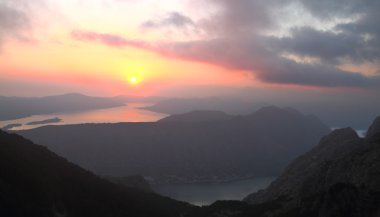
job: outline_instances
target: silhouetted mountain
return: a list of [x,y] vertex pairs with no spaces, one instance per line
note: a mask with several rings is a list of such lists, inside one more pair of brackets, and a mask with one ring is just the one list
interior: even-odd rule
[[90,172],[86,171],[51,152],[44,147],[35,144],[17,135],[7,133],[0,131],[0,216],[9,217],[40,217],[44,216],[89,217],[102,217],[106,216],[113,217],[138,216],[143,217],[160,216],[165,217],[170,216],[174,217],[181,216],[192,207],[188,204],[172,200],[152,193],[148,193],[134,188],[128,188],[121,185],[117,185],[100,178]]
[[247,116],[240,116],[229,120],[202,122],[167,122],[145,123],[92,124],[57,126],[50,126],[18,132],[22,135],[48,147],[53,151],[67,158],[71,161],[104,176],[124,176],[134,174],[139,174],[152,177],[156,183],[175,182],[187,182],[216,181],[246,177],[277,176],[291,160],[310,149],[318,141],[320,137],[330,132],[329,128],[324,125],[313,116],[308,116],[274,107],[267,107]]
[[160,120],[157,122],[196,122],[215,121],[220,121],[232,119],[234,116],[226,114],[225,112],[219,111],[206,111],[202,110],[204,111],[193,111],[188,113],[175,115],[171,115]]
[[263,106],[263,103],[257,104],[252,103],[243,101],[238,99],[227,99],[215,97],[209,97],[205,98],[183,98],[162,100],[151,106],[143,108],[144,109],[156,112],[170,114],[181,114],[199,110],[223,111],[229,114],[248,114],[253,111]]
[[343,217],[380,216],[380,117],[378,117],[369,129],[366,138],[359,138],[355,131],[350,128],[339,129],[334,131],[320,141],[320,144],[307,153],[301,156],[289,165],[282,175],[278,178],[266,189],[248,196],[245,200],[250,203],[258,205],[267,204],[276,204],[277,208],[273,208],[265,211],[266,216],[294,216],[317,217]]
[[366,134],[366,138],[368,142],[375,143],[380,143],[380,117],[377,117],[373,124],[371,125]]
[[81,94],[72,93],[68,94],[55,96],[42,97],[34,98],[12,97],[8,97],[0,96],[0,120],[10,120],[27,117],[32,115],[47,114],[63,112],[73,112],[89,110],[108,108],[122,106],[126,104],[111,98],[95,97],[86,96]]

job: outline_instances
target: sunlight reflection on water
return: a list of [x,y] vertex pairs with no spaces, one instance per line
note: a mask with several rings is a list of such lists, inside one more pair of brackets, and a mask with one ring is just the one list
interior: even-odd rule
[[[0,121],[0,128],[10,124],[22,124],[22,126],[12,128],[12,130],[19,130],[30,129],[39,127],[47,125],[61,125],[70,124],[93,123],[108,123],[131,122],[154,122],[167,116],[166,114],[162,114],[141,109],[138,108],[144,107],[152,105],[148,103],[128,103],[128,105],[119,107],[104,109],[94,110],[81,112],[65,113],[60,113],[45,115],[35,115],[25,118],[15,120],[7,121]],[[45,120],[54,118],[56,117],[62,119],[62,121],[57,123],[44,124],[32,125],[26,125],[27,123],[37,121]]]

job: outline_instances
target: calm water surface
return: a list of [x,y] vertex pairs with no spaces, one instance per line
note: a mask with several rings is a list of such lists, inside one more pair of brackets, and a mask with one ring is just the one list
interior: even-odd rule
[[208,205],[218,200],[241,200],[249,194],[255,192],[268,186],[276,177],[264,177],[262,178],[255,178],[243,180],[229,182],[217,183],[183,184],[167,185],[163,185],[153,186],[154,190],[158,193],[162,195],[170,197],[174,199],[188,202],[197,205]]
[[[61,125],[70,124],[93,123],[108,123],[131,122],[154,122],[158,120],[167,116],[166,114],[157,113],[144,110],[139,108],[151,105],[146,103],[128,103],[128,105],[114,108],[94,110],[81,112],[65,113],[60,113],[45,115],[36,115],[25,118],[15,120],[7,121],[0,121],[0,128],[1,128],[9,124],[23,124],[19,127],[12,128],[12,130],[17,130],[30,129],[47,125]],[[37,121],[45,120],[54,118],[56,117],[62,119],[62,122],[56,123],[33,125],[26,125],[26,123]]]

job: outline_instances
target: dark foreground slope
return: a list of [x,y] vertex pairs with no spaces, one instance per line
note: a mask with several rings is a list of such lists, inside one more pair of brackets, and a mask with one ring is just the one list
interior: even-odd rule
[[284,173],[265,190],[248,196],[245,200],[252,204],[257,204],[269,201],[280,201],[281,207],[278,212],[281,213],[290,213],[294,216],[346,216],[380,216],[380,122],[380,116],[374,122],[367,132],[367,136],[363,139],[358,137],[356,133],[350,128],[336,130],[329,135],[323,138],[318,146],[306,154],[300,157],[287,167]]
[[226,121],[190,122],[125,123],[117,124],[92,124],[61,126],[51,126],[30,130],[17,132],[41,145],[45,145],[51,150],[77,164],[102,175],[115,176],[123,176],[133,174],[140,174],[154,178],[156,182],[187,182],[214,181],[252,176],[277,176],[291,160],[310,149],[318,141],[320,137],[329,133],[329,129],[316,118],[312,116],[303,115],[291,110],[272,107],[266,107],[250,115],[238,117]]
[[380,217],[380,118],[379,116],[369,129],[366,138],[362,139],[350,128],[336,130],[321,140],[319,145],[290,164],[282,175],[277,179],[266,189],[250,195],[243,201],[219,201],[209,206],[200,208],[194,208],[192,213],[187,216],[194,217],[208,217],[212,216],[235,217]]
[[136,217],[143,216],[179,216],[191,208],[189,205],[153,194],[113,184],[96,176],[90,172],[86,171],[49,151],[44,147],[35,144],[19,136],[0,131],[0,216],[9,217],[48,217],[52,216],[83,217],[105,217],[132,216]]

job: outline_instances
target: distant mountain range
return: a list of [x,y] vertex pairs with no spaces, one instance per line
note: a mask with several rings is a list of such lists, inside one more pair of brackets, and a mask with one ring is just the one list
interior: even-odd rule
[[45,97],[10,97],[0,96],[0,121],[13,120],[26,117],[33,115],[43,115],[57,113],[66,113],[118,107],[130,103],[146,103],[153,104],[141,108],[150,111],[172,115],[177,114],[182,114],[194,111],[221,111],[233,115],[247,115],[256,110],[262,107],[270,105],[278,105],[284,107],[295,107],[304,113],[316,114],[324,123],[333,128],[339,128],[347,126],[351,126],[358,130],[364,130],[376,116],[380,106],[376,98],[363,99],[362,104],[366,104],[370,101],[371,106],[361,107],[354,106],[351,101],[348,103],[346,98],[342,101],[322,101],[290,102],[278,99],[274,100],[264,101],[260,98],[256,99],[243,99],[238,97],[228,96],[193,98],[174,98],[158,96],[136,96],[122,95],[111,97],[94,97],[76,93]]
[[78,217],[117,217],[134,216],[149,217],[153,216],[168,217],[179,217],[189,211],[192,206],[188,204],[180,202],[141,190],[111,183],[73,164],[51,152],[44,147],[35,144],[17,135],[0,132],[0,216],[9,217],[51,217],[55,216]]
[[[283,107],[294,107],[303,112],[304,113],[315,114],[327,125],[334,128],[340,128],[350,126],[358,130],[364,130],[378,114],[380,108],[380,104],[376,97],[363,98],[356,102],[352,102],[347,98],[333,101],[326,99],[319,101],[309,99],[302,101],[289,102],[284,94],[283,99],[278,98],[278,96],[274,97],[275,99],[268,98],[246,99],[245,100],[238,97],[228,96],[196,98],[178,98],[164,99],[156,102],[153,105],[143,108],[150,111],[168,114],[181,114],[198,110],[214,110],[226,112],[227,114],[238,115],[246,115],[262,107],[272,105],[277,105]],[[356,105],[371,105],[369,106],[358,106]]]
[[93,97],[75,93],[60,95],[56,96],[38,97],[29,98],[19,97],[8,97],[0,96],[0,121],[10,120],[22,118],[34,115],[48,114],[64,112],[74,112],[90,110],[116,107],[125,105],[125,103],[119,100],[113,98],[97,97]]
[[242,115],[246,115],[264,106],[268,106],[264,103],[259,103],[247,102],[242,100],[230,98],[208,97],[203,98],[180,98],[164,99],[157,102],[154,105],[142,108],[150,111],[168,114],[181,114],[190,112],[195,111],[222,111],[227,113],[236,115],[238,114]]
[[[292,109],[282,109],[275,107],[265,107],[249,115],[233,117],[214,112],[198,112],[177,116],[170,117],[166,120],[178,120],[178,117],[186,117],[186,121],[164,121],[153,123],[88,124],[57,126],[49,126],[17,132],[37,143],[45,145],[51,150],[77,164],[98,174],[108,176],[122,176],[134,174],[140,174],[151,177],[158,183],[176,183],[231,180],[246,177],[277,176],[289,161],[308,150],[316,144],[320,137],[329,133],[330,129],[322,123],[314,116],[301,114]],[[204,120],[203,114],[210,114],[215,119],[215,113],[224,120],[199,121],[200,117]],[[190,121],[193,116],[194,121]]]
[[235,117],[235,116],[227,114],[227,113],[220,111],[194,111],[187,113],[183,114],[173,115],[166,117],[158,121],[159,122],[203,122],[216,121],[220,121],[229,120]]

